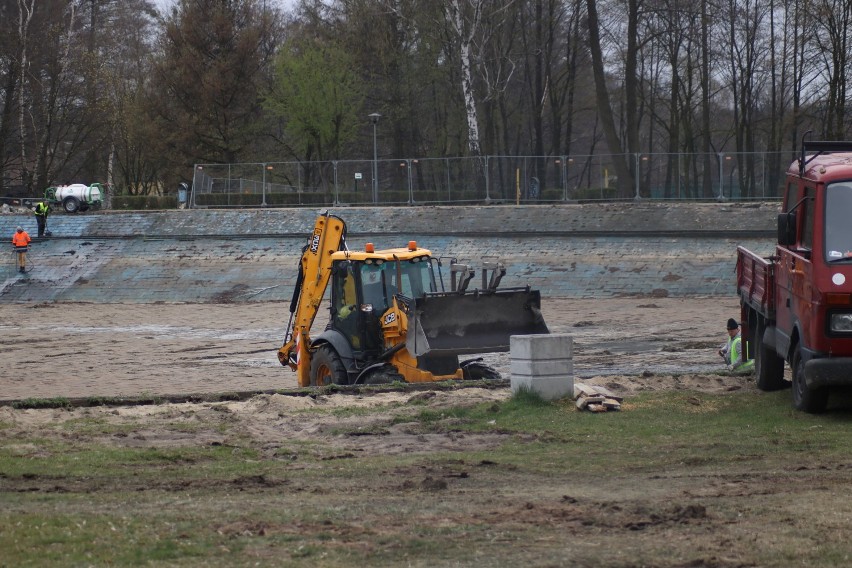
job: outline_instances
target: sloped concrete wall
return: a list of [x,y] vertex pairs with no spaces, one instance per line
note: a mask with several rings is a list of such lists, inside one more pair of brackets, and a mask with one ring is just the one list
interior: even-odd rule
[[[477,266],[482,259],[504,261],[508,270],[503,285],[531,285],[547,296],[575,297],[733,295],[735,250],[740,243],[764,255],[773,251],[777,204],[624,203],[583,205],[374,208],[340,208],[331,212],[347,220],[349,248],[361,248],[368,240],[380,248],[400,247],[412,239],[441,256],[450,256]],[[50,239],[36,239],[31,248],[29,274],[15,273],[11,249],[6,263],[0,266],[0,301],[159,302],[225,302],[290,300],[301,250],[319,212],[305,209],[267,210],[194,210],[66,215],[54,214],[49,220]],[[36,223],[32,215],[0,215],[0,234],[10,239],[16,225],[22,225],[34,236]]]

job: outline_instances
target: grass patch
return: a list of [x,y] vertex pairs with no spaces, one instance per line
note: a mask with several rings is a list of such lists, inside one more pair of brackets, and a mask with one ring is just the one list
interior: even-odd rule
[[[847,519],[852,517],[852,506],[845,498],[849,483],[852,412],[840,410],[816,417],[790,410],[788,393],[714,395],[680,391],[645,393],[625,400],[622,411],[597,414],[577,411],[570,401],[549,402],[522,392],[504,401],[453,407],[401,405],[389,416],[387,407],[326,410],[329,418],[364,416],[364,428],[322,428],[320,411],[301,412],[286,428],[275,417],[267,424],[250,424],[266,434],[256,439],[244,422],[226,445],[201,443],[187,447],[119,446],[93,442],[90,437],[123,431],[99,416],[85,416],[27,431],[11,425],[0,430],[0,548],[7,565],[184,565],[227,566],[320,565],[324,566],[543,565],[845,565]],[[160,432],[195,427],[169,416],[136,419],[133,428]],[[206,414],[206,429],[236,425],[234,413]],[[403,432],[388,425],[412,424]]]
[[38,409],[61,408],[69,408],[72,406],[69,399],[61,397],[42,399],[36,398],[29,398],[13,402],[11,406],[16,409]]

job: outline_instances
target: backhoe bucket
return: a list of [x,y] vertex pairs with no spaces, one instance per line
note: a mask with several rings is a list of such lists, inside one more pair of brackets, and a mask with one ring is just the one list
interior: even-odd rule
[[427,354],[454,355],[509,351],[511,335],[543,334],[550,333],[540,312],[540,291],[524,289],[501,289],[494,292],[471,292],[463,295],[451,294],[432,295],[416,299],[413,309],[408,317],[407,350],[416,356]]

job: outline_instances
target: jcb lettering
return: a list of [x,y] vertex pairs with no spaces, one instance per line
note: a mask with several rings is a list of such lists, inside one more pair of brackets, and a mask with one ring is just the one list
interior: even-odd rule
[[384,325],[389,325],[395,322],[397,318],[395,312],[391,312],[384,317]]
[[314,233],[311,243],[310,248],[310,253],[317,254],[320,242],[320,239],[322,231],[321,229],[317,229]]

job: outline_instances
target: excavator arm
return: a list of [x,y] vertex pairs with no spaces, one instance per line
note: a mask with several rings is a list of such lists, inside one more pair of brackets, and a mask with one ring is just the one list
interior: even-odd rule
[[331,255],[345,247],[346,226],[343,220],[326,212],[317,217],[314,228],[304,248],[300,261],[299,272],[290,307],[290,318],[284,342],[278,353],[278,358],[282,365],[288,366],[296,372],[299,386],[303,387],[310,386],[311,345],[310,330],[321,303],[331,275]]

